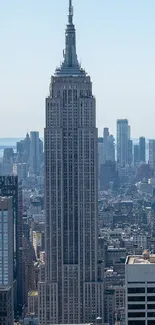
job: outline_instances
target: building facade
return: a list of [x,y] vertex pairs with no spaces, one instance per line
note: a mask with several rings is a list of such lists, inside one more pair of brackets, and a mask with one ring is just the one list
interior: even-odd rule
[[137,167],[139,166],[140,160],[140,149],[139,151],[140,147],[139,149],[139,144],[135,144],[134,147],[134,166]]
[[128,163],[128,157],[129,149],[128,151],[129,139],[129,129],[128,120],[126,119],[120,119],[118,120],[117,121],[117,163],[122,167],[126,166]]
[[128,164],[131,165],[132,165],[133,161],[133,142],[130,138],[128,141]]
[[15,287],[16,287],[14,301],[15,314],[20,308],[22,311],[22,303],[21,290],[20,279],[21,281],[20,273],[21,275],[20,268],[21,263],[20,258],[20,248],[22,245],[22,192],[22,188],[21,184],[18,184],[18,177],[16,176],[0,176],[0,196],[12,197],[13,213],[13,224],[14,222],[13,231],[13,242],[12,240],[14,251],[14,259],[13,263],[14,275],[14,280],[17,283]]
[[155,325],[155,255],[150,255],[148,251],[144,251],[143,255],[136,256],[128,256],[127,258],[125,267],[126,279],[125,288],[126,286],[126,325],[131,325],[135,324],[144,325]]
[[28,315],[33,315],[38,316],[38,291],[30,291],[28,294]]
[[19,181],[26,180],[28,175],[28,165],[25,163],[14,163],[13,166],[13,174],[14,176],[18,176],[18,179]]
[[39,325],[52,324],[62,324],[87,323],[95,321],[99,317],[103,318],[103,312],[104,308],[103,299],[103,280],[98,275],[97,247],[98,243],[98,174],[97,141],[96,114],[95,99],[92,92],[92,86],[91,79],[80,66],[77,59],[76,48],[76,41],[75,28],[73,22],[73,12],[71,0],[69,2],[69,9],[68,22],[66,30],[66,43],[63,62],[60,68],[56,70],[55,75],[51,77],[50,94],[46,101],[45,153],[45,193],[46,225],[46,259],[45,282],[39,284]]
[[141,162],[145,163],[146,161],[146,146],[145,137],[140,137],[139,140],[139,147],[140,161]]
[[108,161],[114,162],[115,160],[115,141],[113,135],[110,135],[109,130],[108,128],[104,128],[103,133],[103,163],[106,163]]
[[100,180],[100,173],[101,167],[103,163],[103,139],[104,138],[100,137],[98,139],[98,175]]
[[155,170],[155,140],[149,140],[149,164],[152,169]]
[[109,131],[109,129],[107,128],[108,127],[104,128],[103,133],[103,162],[105,163],[108,159],[107,160],[108,146]]
[[[14,274],[14,261],[13,238],[13,216],[12,201],[12,197],[4,197],[0,196],[0,316],[0,320],[4,320],[4,323],[8,325],[8,324],[12,325],[11,320],[13,321],[13,314],[14,316],[13,309],[14,304],[13,301],[13,296]],[[4,307],[4,305],[8,306],[8,300],[10,305],[7,311]],[[2,304],[4,309],[1,312],[1,305]],[[5,297],[8,298],[5,302]],[[1,316],[4,316],[4,319],[2,318]],[[3,322],[0,323],[3,324]]]
[[30,173],[35,175],[39,175],[40,169],[40,145],[39,132],[37,131],[31,131],[30,134]]
[[0,263],[1,267],[0,268],[0,285],[9,285],[13,286],[13,269],[14,271],[13,262],[13,258],[14,254],[13,247],[12,242],[13,244],[13,219],[12,202],[12,198],[10,197],[1,197],[0,195],[0,244],[1,242],[0,251]]
[[0,324],[7,325],[13,325],[14,318],[13,315],[13,309],[12,292],[12,287],[4,285],[2,287],[0,284]]

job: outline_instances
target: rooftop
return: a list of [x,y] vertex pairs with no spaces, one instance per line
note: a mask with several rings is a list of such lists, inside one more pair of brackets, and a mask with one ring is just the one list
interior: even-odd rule
[[144,251],[143,255],[138,255],[128,256],[126,262],[126,264],[130,265],[141,264],[146,265],[151,264],[155,264],[155,254],[150,254],[148,250]]

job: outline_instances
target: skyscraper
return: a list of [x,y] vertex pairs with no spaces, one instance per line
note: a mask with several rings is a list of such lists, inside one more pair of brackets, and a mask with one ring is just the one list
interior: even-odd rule
[[103,133],[103,162],[105,163],[108,159],[107,160],[108,145],[109,130],[106,126],[106,128],[104,128]]
[[133,161],[133,142],[130,138],[128,141],[128,164],[131,165]]
[[104,138],[100,137],[98,139],[98,177],[100,181],[100,170],[103,163],[103,139]]
[[17,142],[16,146],[17,150],[17,161],[21,163],[29,163],[30,157],[30,138],[28,133],[27,132],[25,139],[18,142]]
[[109,130],[108,128],[104,128],[103,135],[103,161],[104,163],[108,161],[114,162],[115,160],[115,141],[113,135],[111,135],[109,134]]
[[47,324],[70,323],[85,323],[95,321],[97,317],[103,318],[103,283],[102,279],[99,275],[97,262],[98,224],[98,201],[97,142],[96,115],[95,99],[92,93],[92,85],[90,77],[80,66],[77,58],[76,49],[76,39],[75,28],[73,22],[73,14],[72,1],[69,1],[69,9],[68,22],[66,30],[66,43],[63,62],[60,68],[56,70],[54,75],[51,79],[50,90],[49,96],[46,100],[45,154],[45,197],[46,219],[46,263],[45,282],[39,284],[39,324],[43,325]]
[[117,121],[117,160],[118,164],[122,167],[128,164],[128,154],[129,136],[129,130],[128,120],[126,119],[120,119],[118,120]]
[[144,162],[145,164],[146,160],[146,153],[145,149],[146,151],[145,138],[144,137],[140,137],[139,140],[139,150],[140,158],[140,162]]
[[151,168],[155,171],[155,140],[149,140],[149,164]]
[[138,167],[138,166],[140,162],[140,150],[138,149],[140,149],[138,144],[135,144],[134,147],[134,166],[137,167]]
[[30,173],[32,174],[39,175],[40,169],[40,145],[39,132],[35,131],[31,131],[33,132],[30,132]]

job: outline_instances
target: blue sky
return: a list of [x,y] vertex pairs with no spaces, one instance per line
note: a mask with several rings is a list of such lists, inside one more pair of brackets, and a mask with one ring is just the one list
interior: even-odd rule
[[[93,89],[97,102],[97,125],[101,136],[103,127],[109,126],[111,133],[116,133],[116,118],[128,118],[131,125],[131,132],[134,138],[142,135],[155,138],[155,20],[155,0],[73,0],[76,27],[77,31],[77,45],[78,57],[82,65],[91,76],[93,83]],[[0,137],[24,136],[27,131],[38,130],[43,134],[45,115],[45,98],[48,94],[50,78],[56,68],[60,63],[64,46],[64,31],[67,18],[68,0],[7,0],[1,1],[0,20],[0,119],[1,123],[0,130]]]

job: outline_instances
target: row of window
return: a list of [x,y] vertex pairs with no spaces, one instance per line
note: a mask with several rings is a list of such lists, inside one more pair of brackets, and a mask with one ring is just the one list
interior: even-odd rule
[[[128,325],[146,325],[145,320],[130,320],[132,321],[128,321]],[[147,325],[155,325],[155,321],[153,320],[148,320],[147,323]]]
[[[136,294],[141,293],[145,293],[145,288],[141,287],[137,288],[135,287],[133,288],[128,288],[128,294],[132,294],[132,293]],[[147,293],[155,293],[155,287],[148,287],[147,289]]]
[[[129,296],[128,298],[128,302],[140,302],[145,301],[145,296]],[[155,296],[147,296],[147,301],[155,301]]]
[[[145,312],[129,312],[128,314],[128,318],[145,318]],[[147,317],[151,317],[150,318],[154,317],[155,319],[155,312],[147,312]]]
[[[131,304],[129,305],[128,306],[128,310],[141,310],[146,309],[146,308],[145,304],[133,304],[135,305]],[[147,309],[149,310],[150,309],[154,309],[155,311],[155,304],[147,304]]]

